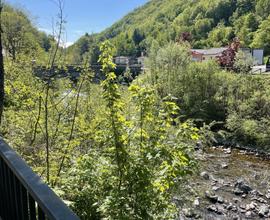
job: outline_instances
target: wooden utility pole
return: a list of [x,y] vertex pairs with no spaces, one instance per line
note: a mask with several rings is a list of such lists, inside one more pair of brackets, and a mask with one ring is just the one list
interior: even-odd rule
[[0,123],[2,122],[2,118],[4,106],[4,66],[3,55],[2,38],[2,24],[1,19],[3,4],[2,5],[2,0],[0,0]]

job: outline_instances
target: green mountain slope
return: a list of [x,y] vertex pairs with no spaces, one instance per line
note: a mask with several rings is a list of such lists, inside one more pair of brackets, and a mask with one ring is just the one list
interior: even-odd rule
[[97,54],[97,45],[102,41],[110,38],[116,47],[116,53],[119,55],[139,55],[141,51],[147,50],[155,40],[160,46],[169,41],[179,39],[182,33],[189,32],[192,36],[192,41],[191,43],[194,48],[215,47],[225,46],[235,37],[239,38],[243,47],[254,47],[265,48],[267,54],[270,54],[270,0],[150,0],[148,3],[130,13],[109,28],[98,34],[92,35],[85,35],[68,50],[74,55],[70,58],[78,62],[87,51],[93,56],[93,60],[96,60]]
[[22,54],[26,55],[30,55],[34,58],[36,58],[37,54],[41,54],[49,51],[54,41],[53,37],[49,36],[45,33],[38,30],[38,28],[34,26],[32,22],[27,13],[20,9],[7,4],[3,4],[3,10],[1,14],[1,23],[3,46],[6,55],[10,57],[14,60],[16,59],[18,55]]

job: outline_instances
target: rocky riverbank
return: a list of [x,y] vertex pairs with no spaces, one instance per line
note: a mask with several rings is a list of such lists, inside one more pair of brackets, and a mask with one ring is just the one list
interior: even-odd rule
[[[183,220],[190,219],[226,219],[230,220],[255,219],[270,219],[270,160],[246,151],[227,148],[218,148],[214,147],[208,149],[204,152],[198,152],[197,156],[200,162],[200,167],[197,175],[194,175],[189,181],[186,188],[174,197],[175,202],[181,207],[181,211],[179,219]],[[188,201],[181,199],[188,197],[193,199]]]

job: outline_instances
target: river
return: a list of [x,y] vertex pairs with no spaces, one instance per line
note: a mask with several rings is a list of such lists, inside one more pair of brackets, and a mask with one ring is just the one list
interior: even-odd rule
[[[270,219],[270,160],[248,152],[235,149],[231,149],[217,148],[213,147],[203,151],[197,152],[197,157],[199,161],[199,169],[197,173],[191,177],[183,190],[179,190],[179,194],[174,197],[175,202],[181,207],[181,210],[179,219],[183,220],[188,219],[225,219],[231,220],[244,219]],[[192,198],[188,200],[182,198]]]

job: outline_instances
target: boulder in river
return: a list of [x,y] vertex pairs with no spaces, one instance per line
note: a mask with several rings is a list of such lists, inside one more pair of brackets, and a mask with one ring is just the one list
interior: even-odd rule
[[251,190],[252,192],[252,188],[242,180],[241,179],[237,181],[235,185],[235,188],[234,193],[239,195],[243,193],[248,194]]
[[250,202],[252,203],[246,205],[246,211],[254,210],[257,206],[258,205],[254,202]]
[[188,208],[187,209],[183,209],[183,214],[188,218],[195,219],[199,219],[200,217],[200,215],[199,214],[195,212],[195,210]]
[[199,150],[203,148],[203,145],[202,141],[198,141],[195,146],[195,150]]
[[205,197],[210,201],[213,203],[219,202],[218,201],[218,196],[216,195],[212,192],[206,191],[205,193]]
[[227,169],[228,168],[228,164],[224,164],[226,163],[222,164],[221,166],[223,169]]
[[242,195],[244,192],[238,188],[235,188],[233,191],[235,195]]
[[214,186],[212,188],[213,191],[216,191],[220,189],[222,187]]
[[199,206],[200,204],[199,198],[196,198],[193,203],[194,206]]
[[215,205],[211,205],[207,207],[207,210],[211,212],[217,212],[217,207]]
[[251,218],[252,216],[252,211],[247,211],[245,214],[245,215],[247,218]]
[[218,197],[217,202],[222,204],[223,202],[224,204],[224,200],[223,197],[219,196]]
[[202,172],[201,172],[200,176],[204,178],[205,180],[209,180],[210,177],[208,173],[204,171]]
[[267,205],[263,204],[259,209],[259,214],[258,212],[259,216],[263,217],[267,217],[267,215],[269,212],[269,207]]
[[207,208],[208,211],[213,212],[219,215],[223,215],[226,214],[227,211],[220,205],[209,205]]
[[224,153],[227,154],[231,154],[232,151],[231,148],[226,148],[225,150],[224,148]]

